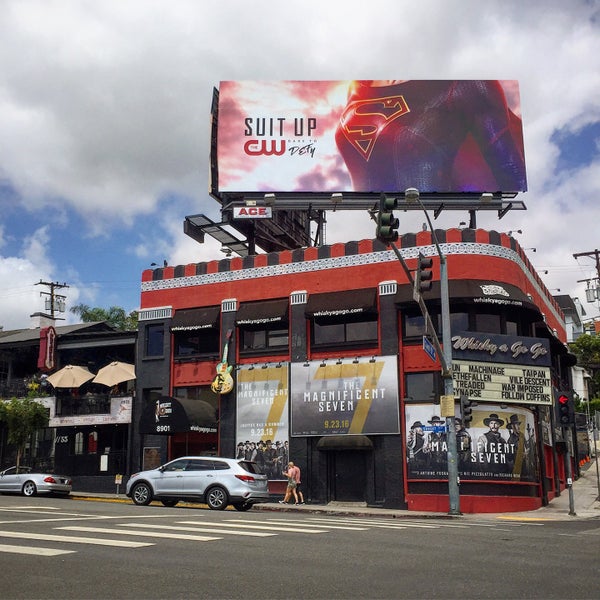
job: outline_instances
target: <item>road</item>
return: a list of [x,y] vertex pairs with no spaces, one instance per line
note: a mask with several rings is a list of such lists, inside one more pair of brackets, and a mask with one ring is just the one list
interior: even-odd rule
[[407,598],[597,598],[600,581],[597,556],[600,539],[600,520],[550,522],[505,520],[473,517],[454,519],[398,519],[268,511],[220,512],[184,505],[173,508],[34,497],[0,496],[0,548],[2,597],[7,599],[136,598],[302,599]]

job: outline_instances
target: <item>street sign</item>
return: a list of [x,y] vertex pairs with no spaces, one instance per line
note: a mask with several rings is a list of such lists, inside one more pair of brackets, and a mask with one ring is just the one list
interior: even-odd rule
[[431,432],[440,433],[446,432],[446,427],[445,425],[442,425],[438,426],[425,426],[421,427],[422,430],[427,432]]
[[432,360],[432,361],[436,361],[436,351],[434,346],[427,336],[423,336],[423,349],[426,353]]

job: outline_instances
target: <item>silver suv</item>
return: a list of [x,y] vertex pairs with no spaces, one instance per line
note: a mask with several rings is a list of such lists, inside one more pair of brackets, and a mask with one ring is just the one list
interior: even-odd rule
[[180,500],[189,501],[204,501],[212,510],[223,510],[231,503],[237,511],[248,511],[254,503],[269,501],[268,482],[267,477],[255,462],[226,458],[202,456],[180,457],[155,469],[134,473],[127,482],[126,493],[136,505],[146,505],[155,499],[170,507],[175,506]]

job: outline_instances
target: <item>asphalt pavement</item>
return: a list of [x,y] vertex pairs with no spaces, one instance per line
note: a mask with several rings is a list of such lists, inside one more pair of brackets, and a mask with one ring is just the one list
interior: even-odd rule
[[[518,512],[466,514],[460,515],[451,515],[447,513],[414,511],[369,507],[364,503],[353,503],[331,502],[327,504],[314,504],[310,503],[302,505],[281,504],[277,501],[255,505],[252,510],[322,513],[332,515],[346,515],[395,518],[399,519],[448,518],[456,519],[471,518],[509,519],[520,520],[555,520],[587,519],[600,517],[600,486],[596,459],[592,459],[585,467],[578,479],[573,482],[571,494],[568,488],[562,491],[560,496],[553,499],[548,505],[532,511]],[[91,500],[113,502],[132,502],[129,498],[122,493],[107,494],[80,492],[72,492],[72,500]]]

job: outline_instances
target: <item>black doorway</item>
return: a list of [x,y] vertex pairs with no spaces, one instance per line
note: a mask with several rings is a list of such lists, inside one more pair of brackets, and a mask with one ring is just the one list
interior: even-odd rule
[[329,452],[330,462],[330,478],[329,476],[331,498],[333,501],[344,502],[358,502],[366,500],[366,483],[367,479],[366,472],[366,458],[368,453],[364,451],[346,450]]

